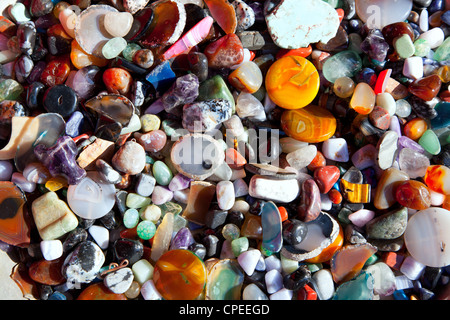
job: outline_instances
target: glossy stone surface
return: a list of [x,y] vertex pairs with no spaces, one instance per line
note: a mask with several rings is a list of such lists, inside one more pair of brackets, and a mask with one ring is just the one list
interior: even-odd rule
[[356,7],[356,11],[359,17],[371,27],[369,28],[376,28],[380,29],[390,24],[406,20],[412,8],[412,0],[404,0],[396,2],[394,6],[392,6],[392,3],[386,0],[355,0]]
[[263,82],[263,78],[262,73],[259,67],[253,61],[247,61],[242,64],[228,76],[228,80],[230,84],[240,91],[244,91],[250,93],[255,93],[261,86]]
[[153,278],[156,288],[166,300],[194,300],[202,292],[206,283],[206,276],[207,278],[206,268],[202,260],[201,260],[189,250],[178,249],[176,250],[171,250],[161,256],[156,263],[154,269]]
[[345,50],[334,55],[328,58],[324,63],[322,68],[324,77],[330,82],[333,83],[338,79],[344,77],[352,77],[356,75],[362,68],[362,61],[359,55],[355,51],[349,50]]
[[288,56],[278,60],[271,65],[266,75],[265,86],[271,100],[282,108],[289,109],[297,109],[302,108],[311,103],[318,93],[320,83],[319,79],[319,75],[313,64],[303,57],[297,56]]
[[387,209],[391,206],[396,202],[394,191],[396,186],[401,182],[409,180],[409,177],[406,173],[394,168],[390,168],[385,170],[381,176],[377,186],[375,195],[374,200],[374,206],[378,209]]
[[77,298],[77,300],[127,300],[127,297],[123,294],[118,294],[114,293],[107,288],[103,283],[95,283],[88,286],[88,287],[83,290]]
[[241,290],[244,280],[244,275],[238,263],[235,259],[216,259],[210,262],[212,265],[207,264],[208,270],[205,292],[205,296],[209,299],[214,300],[222,300],[239,299],[241,295]]
[[433,191],[447,195],[450,194],[450,179],[449,177],[450,171],[448,167],[441,165],[430,165],[427,169],[424,177],[424,181],[427,186]]
[[413,180],[409,180],[404,182],[396,187],[395,194],[396,199],[402,206],[416,210],[424,210],[431,206],[431,196],[430,191],[426,185],[421,182]]
[[236,12],[233,6],[226,0],[206,0],[204,2],[211,13],[212,16],[221,28],[226,34],[231,34],[236,31],[237,23]]
[[238,36],[233,33],[230,33],[208,44],[203,52],[208,59],[208,64],[210,68],[218,69],[221,68],[229,68],[235,65],[242,63],[244,58],[244,52],[241,41]]
[[280,251],[283,243],[282,230],[282,223],[280,214],[276,205],[272,202],[266,202],[263,206],[261,214],[261,221],[263,232],[262,250],[265,255],[268,256],[275,253]]
[[425,210],[419,211],[410,218],[404,235],[406,248],[413,258],[421,263],[431,267],[440,267],[448,265],[448,256],[447,251],[443,249],[449,241],[448,234],[444,231],[449,222],[447,209],[440,208],[430,208]]

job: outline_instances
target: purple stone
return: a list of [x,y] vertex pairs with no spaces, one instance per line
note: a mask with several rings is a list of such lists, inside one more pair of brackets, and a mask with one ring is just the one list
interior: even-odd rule
[[68,121],[66,123],[66,135],[67,135],[73,138],[78,136],[79,134],[80,136],[80,127],[82,126],[84,118],[83,114],[79,111],[75,111],[70,117]]
[[39,81],[42,73],[45,68],[47,64],[43,61],[38,61],[34,66],[26,80],[27,80],[27,82],[31,84]]
[[182,112],[182,108],[177,108],[186,104],[191,103],[195,101],[199,94],[199,82],[198,77],[193,74],[187,74],[176,79],[176,80],[169,90],[161,97],[161,101],[163,105],[166,112],[181,116]]
[[298,215],[300,219],[304,222],[315,220],[319,215],[321,211],[321,200],[320,191],[314,179],[309,179],[304,181],[301,188],[301,199],[298,208]]
[[425,151],[423,147],[419,144],[413,140],[405,136],[400,136],[398,142],[399,146],[402,148],[407,148],[411,149],[415,151],[423,154]]
[[395,131],[398,135],[400,137],[402,136],[402,132],[399,120],[398,120],[397,116],[393,116],[391,119],[390,124],[390,130]]
[[174,176],[174,177],[171,181],[168,187],[172,192],[186,189],[190,186],[191,181],[193,181],[193,179],[187,177],[181,174],[178,174]]
[[34,153],[40,162],[47,167],[52,176],[56,176],[61,175],[66,177],[70,185],[78,184],[82,179],[86,177],[86,171],[80,167],[78,165],[76,161],[77,153],[77,146],[70,136],[61,136],[52,147],[47,147],[41,144],[36,146],[34,149]]
[[164,105],[161,99],[162,98],[158,99],[153,103],[145,110],[145,114],[157,114],[162,111],[164,110]]
[[364,53],[368,54],[370,58],[381,62],[385,61],[389,48],[389,44],[385,40],[383,36],[381,30],[375,29],[370,31],[368,35],[365,39],[361,44],[361,49]]
[[172,240],[171,243],[169,250],[180,249],[188,249],[188,248],[191,244],[195,243],[195,241],[189,228],[185,227],[182,227],[176,234]]

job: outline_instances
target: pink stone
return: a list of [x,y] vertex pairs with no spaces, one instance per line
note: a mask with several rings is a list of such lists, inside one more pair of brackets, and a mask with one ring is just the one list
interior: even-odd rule
[[161,150],[165,145],[167,141],[167,136],[164,131],[160,130],[154,130],[145,134],[135,133],[135,136],[140,144],[142,144],[145,150],[146,151],[153,152],[157,152]]
[[173,192],[168,189],[167,187],[161,186],[155,186],[155,187],[152,194],[152,200],[153,204],[157,205],[161,205],[173,199]]
[[366,226],[364,225],[375,217],[375,212],[371,210],[363,209],[361,209],[349,215],[348,218],[354,225],[358,227],[361,227]]

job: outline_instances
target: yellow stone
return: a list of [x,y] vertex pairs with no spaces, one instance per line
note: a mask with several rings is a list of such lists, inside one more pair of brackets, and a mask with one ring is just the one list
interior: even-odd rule
[[341,185],[344,196],[349,202],[354,203],[369,203],[370,201],[371,189],[371,185],[369,184],[359,184],[351,183],[343,179],[341,179]]
[[45,187],[50,191],[55,192],[63,188],[68,187],[68,182],[66,178],[59,176],[55,177],[53,177],[48,180],[45,184]]

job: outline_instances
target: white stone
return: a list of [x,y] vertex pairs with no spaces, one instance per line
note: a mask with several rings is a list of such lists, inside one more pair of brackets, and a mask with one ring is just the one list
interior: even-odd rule
[[154,268],[149,261],[145,259],[141,259],[136,262],[132,265],[132,269],[134,277],[135,280],[141,285],[142,285],[147,281],[151,279],[152,279],[153,275]]
[[312,278],[313,278],[316,284],[317,288],[317,293],[321,301],[322,300],[328,300],[332,298],[335,292],[335,290],[333,278],[330,270],[326,269],[321,269],[313,274]]
[[132,26],[133,20],[133,15],[128,12],[110,12],[105,14],[103,22],[106,31],[113,37],[125,37],[130,30]]
[[308,145],[306,146],[298,149],[294,151],[287,154],[286,156],[286,160],[289,164],[292,167],[298,170],[300,170],[308,166],[316,156],[317,154],[317,147],[314,145]]
[[244,118],[248,118],[250,121],[261,122],[266,120],[266,113],[265,115],[264,107],[260,101],[253,95],[249,93],[245,92],[241,92],[236,100],[236,112],[239,117]]
[[417,261],[412,257],[410,256],[406,256],[402,263],[401,267],[400,268],[400,272],[401,272],[410,279],[413,280],[418,280],[422,274],[426,266],[423,264]]
[[282,271],[282,267],[281,260],[276,257],[275,255],[270,255],[272,256],[267,257],[264,259],[266,266],[266,272],[270,271],[275,269],[281,273]]
[[310,43],[316,43],[320,41],[326,43],[335,36],[340,24],[339,18],[334,8],[326,2],[319,0],[284,0],[277,3],[274,8],[269,8],[269,13],[265,17],[269,32],[275,44],[282,48],[289,49],[295,49],[303,47],[307,47]]
[[63,246],[61,241],[59,240],[44,240],[40,242],[40,248],[42,253],[45,260],[49,261],[57,259],[61,257],[63,253]]
[[293,291],[285,288],[282,288],[282,289],[270,295],[269,299],[272,300],[292,300],[293,296]]
[[133,281],[134,277],[132,270],[129,268],[121,268],[113,272],[108,273],[105,277],[103,281],[104,285],[110,290],[114,293],[118,294],[122,294],[126,292],[130,287]]
[[386,110],[391,117],[395,114],[397,107],[396,101],[390,93],[384,92],[386,93],[381,93],[377,95],[376,100],[376,105]]
[[154,282],[150,279],[143,284],[141,288],[140,293],[144,299],[145,300],[163,300],[163,298],[156,288]]
[[432,49],[434,49],[438,47],[443,43],[445,39],[445,35],[442,29],[438,27],[436,27],[424,33],[422,33],[419,37],[419,39],[425,39]]
[[245,300],[268,300],[268,298],[264,292],[255,284],[251,283],[244,288],[242,295],[242,299]]
[[390,168],[393,164],[397,149],[398,149],[398,138],[399,140],[398,134],[394,131],[390,130],[386,131],[380,139],[378,145],[378,151],[377,162],[380,168],[383,170]]
[[290,137],[284,137],[279,140],[280,144],[282,151],[282,152],[287,154],[295,151],[301,148],[308,146],[307,142],[300,141]]
[[102,226],[96,225],[92,225],[88,230],[89,233],[97,244],[98,244],[101,249],[107,249],[109,244],[109,230]]
[[329,194],[320,194],[321,200],[321,210],[323,211],[327,211],[331,210],[333,204],[331,200],[328,195]]
[[366,272],[371,274],[374,280],[373,288],[375,294],[382,296],[390,296],[396,290],[396,286],[395,275],[391,268],[387,264],[383,262],[378,262],[372,265],[371,265],[366,268]]
[[299,193],[300,189],[298,181],[296,179],[280,180],[272,179],[268,178],[258,175],[254,175],[251,179],[249,185],[249,195],[256,198],[270,201],[288,203],[296,199]]
[[281,274],[278,270],[274,269],[273,269],[265,273],[265,282],[267,291],[270,295],[282,289],[283,287],[283,278]]
[[256,271],[266,271],[266,263],[264,257],[261,255],[255,268]]
[[331,160],[339,162],[345,162],[349,161],[349,153],[346,139],[340,138],[331,138],[323,142],[322,148],[322,152],[325,158]]
[[445,195],[441,193],[436,192],[430,189],[429,188],[431,199],[431,205],[434,206],[438,207],[442,205],[445,199]]
[[253,274],[257,264],[261,255],[260,251],[256,249],[250,249],[250,250],[243,252],[238,256],[237,260],[239,264],[247,275],[251,276]]
[[406,59],[405,58],[403,69],[403,74],[404,76],[415,80],[420,79],[423,77],[423,61],[421,57],[414,56]]
[[217,200],[219,208],[223,210],[227,210],[231,209],[234,204],[235,200],[235,191],[233,182],[229,181],[220,181],[216,186],[216,192]]
[[427,9],[423,9],[420,14],[419,19],[419,26],[421,31],[423,32],[427,32],[429,29],[429,24],[428,20],[429,16]]

